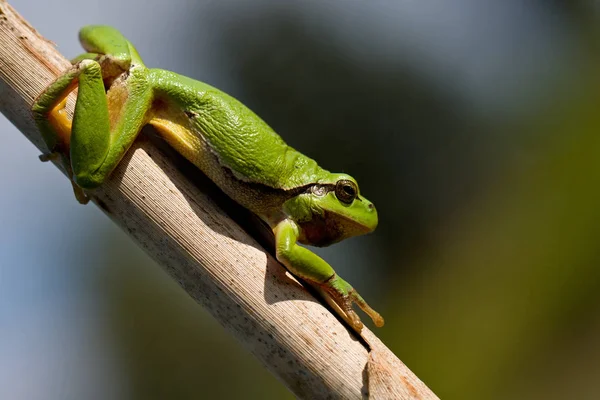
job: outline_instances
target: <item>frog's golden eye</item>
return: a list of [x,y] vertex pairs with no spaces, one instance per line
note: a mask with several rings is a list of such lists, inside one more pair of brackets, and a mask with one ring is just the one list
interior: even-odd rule
[[335,190],[335,194],[339,201],[346,204],[351,204],[358,195],[358,188],[354,182],[350,180],[340,180],[336,182]]

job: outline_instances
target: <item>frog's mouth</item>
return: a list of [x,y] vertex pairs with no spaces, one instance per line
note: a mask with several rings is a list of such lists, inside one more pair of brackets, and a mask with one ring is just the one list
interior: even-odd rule
[[319,247],[325,247],[336,243],[342,240],[353,236],[357,236],[369,233],[373,230],[368,227],[358,224],[354,220],[339,214],[326,212],[322,215],[316,215],[309,221],[303,222],[299,224],[302,231],[299,241],[300,243]]

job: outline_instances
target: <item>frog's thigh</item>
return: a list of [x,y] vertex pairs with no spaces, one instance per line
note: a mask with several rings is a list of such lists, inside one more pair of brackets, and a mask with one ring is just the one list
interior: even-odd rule
[[142,86],[139,81],[132,82],[133,77],[112,86],[107,94],[104,89],[104,85],[100,65],[94,61],[84,61],[81,63],[90,63],[90,67],[81,74],[79,85],[79,92],[74,114],[71,138],[71,148],[70,153],[73,172],[75,182],[80,186],[87,189],[92,189],[102,184],[118,164],[139,133],[146,120],[146,114],[150,108],[151,98],[151,88]]

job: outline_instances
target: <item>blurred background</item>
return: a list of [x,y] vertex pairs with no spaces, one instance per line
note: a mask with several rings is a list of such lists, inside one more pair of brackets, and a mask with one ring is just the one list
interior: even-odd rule
[[[135,44],[148,66],[173,70],[211,84],[237,97],[261,116],[293,146],[319,161],[325,168],[355,175],[364,194],[377,205],[381,221],[377,232],[318,251],[387,319],[379,337],[443,399],[600,399],[600,191],[599,45],[599,2],[586,0],[524,1],[441,0],[384,2],[294,1],[96,0],[11,1],[12,5],[68,58],[81,53],[76,32],[84,24],[101,23],[116,26]],[[38,151],[0,115],[0,130],[6,151],[0,161],[0,399],[182,399],[211,398],[282,399],[294,397],[94,206],[77,205],[68,182],[55,167],[38,162]]]

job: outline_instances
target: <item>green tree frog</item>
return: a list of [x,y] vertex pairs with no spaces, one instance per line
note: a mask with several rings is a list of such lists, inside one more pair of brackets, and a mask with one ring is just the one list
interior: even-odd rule
[[[146,68],[133,45],[115,29],[107,26],[85,26],[79,33],[80,41],[87,52],[73,60],[73,66],[51,84],[35,101],[32,112],[50,152],[40,157],[43,161],[56,158],[63,164],[70,176],[77,199],[83,204],[89,200],[85,192],[101,185],[118,164],[144,125],[149,124],[155,127],[168,143],[201,170],[231,198],[260,217],[274,231],[276,257],[292,273],[312,285],[338,307],[337,312],[359,333],[362,328],[362,322],[351,306],[355,303],[372,318],[376,326],[383,326],[384,319],[367,304],[351,285],[337,275],[327,262],[298,243],[325,247],[343,239],[373,231],[378,223],[377,213],[373,204],[360,194],[356,181],[349,175],[330,172],[319,167],[315,161],[288,146],[265,122],[237,100],[209,85],[165,70]],[[67,95],[78,86],[78,95],[72,120],[67,117],[64,108]]]

